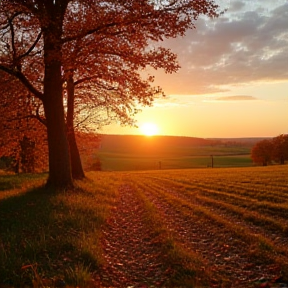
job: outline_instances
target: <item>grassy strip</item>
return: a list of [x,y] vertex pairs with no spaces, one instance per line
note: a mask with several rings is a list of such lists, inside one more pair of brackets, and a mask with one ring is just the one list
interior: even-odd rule
[[[236,195],[241,195],[248,200],[250,199],[255,200],[262,201],[266,200],[273,203],[287,203],[288,184],[287,171],[287,167],[275,166],[266,168],[271,172],[268,178],[263,172],[267,172],[264,170],[258,168],[260,167],[254,168],[236,169],[232,169],[194,170],[184,171],[180,174],[176,173],[170,173],[168,171],[163,175],[159,173],[159,175],[152,176],[154,181],[160,180],[160,182],[168,181],[171,185],[181,187],[187,186],[188,187],[192,187],[196,190],[213,190],[225,193],[228,196],[234,197]],[[207,171],[207,173],[203,173],[203,171]],[[253,175],[252,180],[251,175]]]
[[[205,205],[214,206],[218,208],[222,208],[229,212],[240,216],[246,221],[269,229],[272,231],[279,230],[284,236],[288,236],[288,224],[286,220],[288,213],[288,204],[277,204],[266,201],[261,202],[257,199],[242,197],[237,194],[227,193],[220,191],[219,192],[217,186],[213,189],[204,188],[198,189],[192,184],[192,185],[185,182],[181,185],[179,183],[175,184],[175,179],[164,179],[164,181],[157,179],[160,188],[164,184],[168,191],[176,190],[180,198],[185,198],[195,199]],[[272,210],[269,216],[263,215],[263,211]],[[276,219],[276,216],[285,217],[282,221],[280,219]],[[234,193],[238,193],[235,190]],[[222,201],[218,200],[222,198]],[[257,212],[258,209],[260,213]]]
[[165,201],[174,207],[179,212],[183,215],[190,218],[199,218],[202,222],[206,219],[213,222],[215,226],[221,227],[222,230],[232,234],[235,238],[240,239],[249,246],[248,252],[251,256],[253,258],[258,261],[260,260],[264,263],[278,263],[281,267],[284,275],[288,275],[287,254],[288,254],[287,249],[275,246],[273,242],[262,235],[251,233],[248,229],[233,223],[219,215],[201,206],[195,205],[186,200],[181,199],[164,190],[162,186],[151,182],[142,184],[151,191],[160,196],[162,201]]
[[212,277],[209,273],[209,269],[203,270],[204,264],[204,260],[197,254],[187,250],[179,243],[174,238],[170,231],[164,226],[162,219],[156,208],[147,197],[143,191],[144,187],[138,181],[133,183],[133,187],[136,194],[141,198],[144,203],[147,214],[147,224],[154,229],[155,234],[161,236],[161,243],[165,254],[168,255],[168,261],[171,266],[173,271],[169,283],[166,283],[166,287],[209,287]]
[[[92,174],[94,180],[88,179],[76,183],[77,189],[57,193],[40,186],[28,189],[25,183],[29,182],[31,187],[39,183],[30,176],[24,177],[10,176],[9,181],[1,175],[0,182],[6,188],[2,190],[5,194],[0,203],[0,274],[1,284],[24,287],[25,285],[37,287],[58,285],[62,282],[73,286],[86,287],[88,282],[92,280],[92,272],[97,270],[102,261],[98,243],[99,243],[100,230],[115,196],[113,186],[116,182],[104,173],[101,179]],[[17,183],[17,192],[7,189],[12,183]]]
[[[160,174],[159,177],[153,177],[153,181],[163,184],[171,189],[175,189],[192,197],[203,194],[210,198],[221,199],[225,202],[228,202],[234,206],[240,206],[249,210],[256,210],[268,215],[273,218],[277,216],[284,218],[286,221],[288,210],[288,203],[285,191],[288,191],[288,180],[285,185],[284,174],[282,178],[277,177],[279,172],[282,173],[283,168],[278,166],[273,170],[271,171],[270,180],[262,179],[261,174],[254,178],[254,182],[244,183],[238,182],[236,170],[235,171],[235,175],[228,174],[234,178],[232,179],[223,179],[223,181],[219,183],[215,183],[214,181],[209,181],[202,175],[198,182],[194,180],[197,179],[197,173],[193,173],[194,177],[184,172],[176,177],[162,178]],[[215,173],[221,178],[224,178],[226,170],[219,170]],[[246,169],[242,173],[242,178],[245,179]],[[249,195],[244,196],[243,193],[247,194],[247,191],[250,191]],[[253,169],[247,169],[248,171],[255,172]],[[278,186],[276,185],[281,184],[282,190]],[[231,168],[230,172],[234,170]]]
[[[273,217],[277,216],[286,219],[288,214],[288,203],[277,203],[266,201],[260,201],[256,198],[250,198],[239,196],[239,194],[233,194],[210,189],[206,189],[200,192],[210,198],[214,198],[218,200],[221,199],[226,202],[228,202],[233,205],[240,206],[240,207],[254,211],[256,210],[262,213],[268,214]],[[237,193],[237,191],[234,192]]]
[[202,196],[198,196],[194,197],[203,205],[213,207],[217,209],[223,209],[229,213],[233,214],[242,219],[255,225],[260,226],[265,229],[269,230],[272,232],[279,232],[283,234],[286,238],[288,235],[288,224],[283,221],[278,220],[280,219],[275,219],[275,217],[268,217],[262,214],[259,214],[263,211],[259,211],[260,213],[252,206],[249,210],[238,206],[214,199],[210,199],[209,197]]

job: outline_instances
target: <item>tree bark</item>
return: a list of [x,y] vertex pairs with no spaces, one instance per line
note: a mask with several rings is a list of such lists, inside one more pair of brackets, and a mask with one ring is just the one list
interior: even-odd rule
[[[64,117],[64,109],[62,99],[62,92],[60,97],[59,93],[59,88],[57,89],[54,81],[52,79],[57,80],[54,73],[57,67],[50,67],[51,69],[46,70],[52,70],[45,74],[47,74],[48,77],[51,73],[51,79],[46,79],[46,85],[43,87],[47,86],[51,86],[43,93],[46,94],[43,101],[47,125],[48,146],[49,154],[49,176],[47,182],[47,186],[52,186],[56,188],[64,188],[68,186],[72,186],[71,166],[70,161],[67,137],[66,136],[66,129]],[[60,93],[62,91],[60,88]]]
[[81,179],[85,178],[85,175],[83,169],[81,160],[80,155],[76,141],[74,130],[72,127],[71,131],[69,128],[68,136],[68,140],[70,152],[71,167],[72,171],[72,175],[73,179]]
[[72,72],[69,72],[68,78],[67,81],[67,92],[68,96],[67,107],[67,120],[68,140],[70,152],[71,167],[72,171],[72,175],[73,179],[81,179],[85,178],[85,175],[83,169],[79,151],[76,140],[75,136],[74,125],[74,97],[75,99],[74,92],[74,84]]
[[53,11],[50,11],[49,25],[43,29],[44,45],[44,61],[45,67],[43,104],[47,123],[48,148],[49,152],[49,176],[46,185],[61,189],[73,186],[69,149],[67,137],[62,90],[62,80],[61,71],[62,57],[61,50],[62,46],[61,41],[63,16],[55,10],[52,6]]

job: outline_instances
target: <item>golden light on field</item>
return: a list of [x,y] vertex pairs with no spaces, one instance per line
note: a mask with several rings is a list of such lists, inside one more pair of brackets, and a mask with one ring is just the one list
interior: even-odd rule
[[140,127],[141,133],[147,136],[153,136],[157,134],[158,134],[159,130],[157,125],[154,123],[146,122],[148,123],[143,123]]

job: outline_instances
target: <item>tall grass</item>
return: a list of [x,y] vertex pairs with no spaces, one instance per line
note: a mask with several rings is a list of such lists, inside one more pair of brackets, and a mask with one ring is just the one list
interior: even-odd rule
[[[25,175],[19,176],[0,176],[1,187],[0,218],[0,282],[17,286],[32,285],[32,280],[38,277],[42,279],[61,279],[76,286],[84,281],[83,275],[89,271],[95,271],[102,261],[99,240],[101,227],[114,200],[116,190],[110,185],[116,185],[118,181],[107,181],[107,177],[92,176],[94,180],[90,178],[76,183],[77,188],[59,193],[43,188],[44,177],[40,177],[41,182],[38,175]],[[83,276],[81,281],[79,274]]]

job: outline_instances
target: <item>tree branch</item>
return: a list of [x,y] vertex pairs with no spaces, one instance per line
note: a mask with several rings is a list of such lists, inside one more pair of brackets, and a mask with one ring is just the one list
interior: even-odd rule
[[37,90],[26,77],[22,72],[12,69],[10,69],[2,65],[0,65],[0,70],[4,71],[5,72],[10,75],[14,76],[15,77],[23,83],[25,87],[39,99],[43,101],[43,93]]
[[7,21],[8,19],[8,23],[4,26],[0,27],[0,30],[4,30],[8,28],[10,25],[10,21],[12,24],[12,22],[15,18],[23,13],[24,12],[19,12],[21,11],[17,12],[13,15],[14,16],[8,18]]
[[[17,57],[15,56],[17,56],[16,52],[15,41],[14,42],[15,37],[14,26],[13,28],[12,20],[8,19],[8,23],[10,28],[11,36],[11,44],[12,48],[13,62],[16,62]],[[18,66],[17,63],[13,63],[17,65],[15,66]]]
[[80,79],[76,81],[75,81],[74,85],[76,86],[83,83],[84,82],[99,78],[98,76],[90,76],[92,77],[87,77]]
[[38,35],[35,41],[31,47],[27,50],[28,51],[18,57],[19,60],[24,57],[29,55],[33,50],[39,41],[42,35],[42,30]]
[[63,45],[64,43],[76,40],[81,39],[88,35],[90,35],[96,32],[98,32],[103,29],[113,27],[119,25],[119,23],[115,22],[111,22],[113,23],[108,23],[108,24],[96,27],[96,28],[85,31],[83,33],[73,36],[67,37],[63,39],[62,40]]

